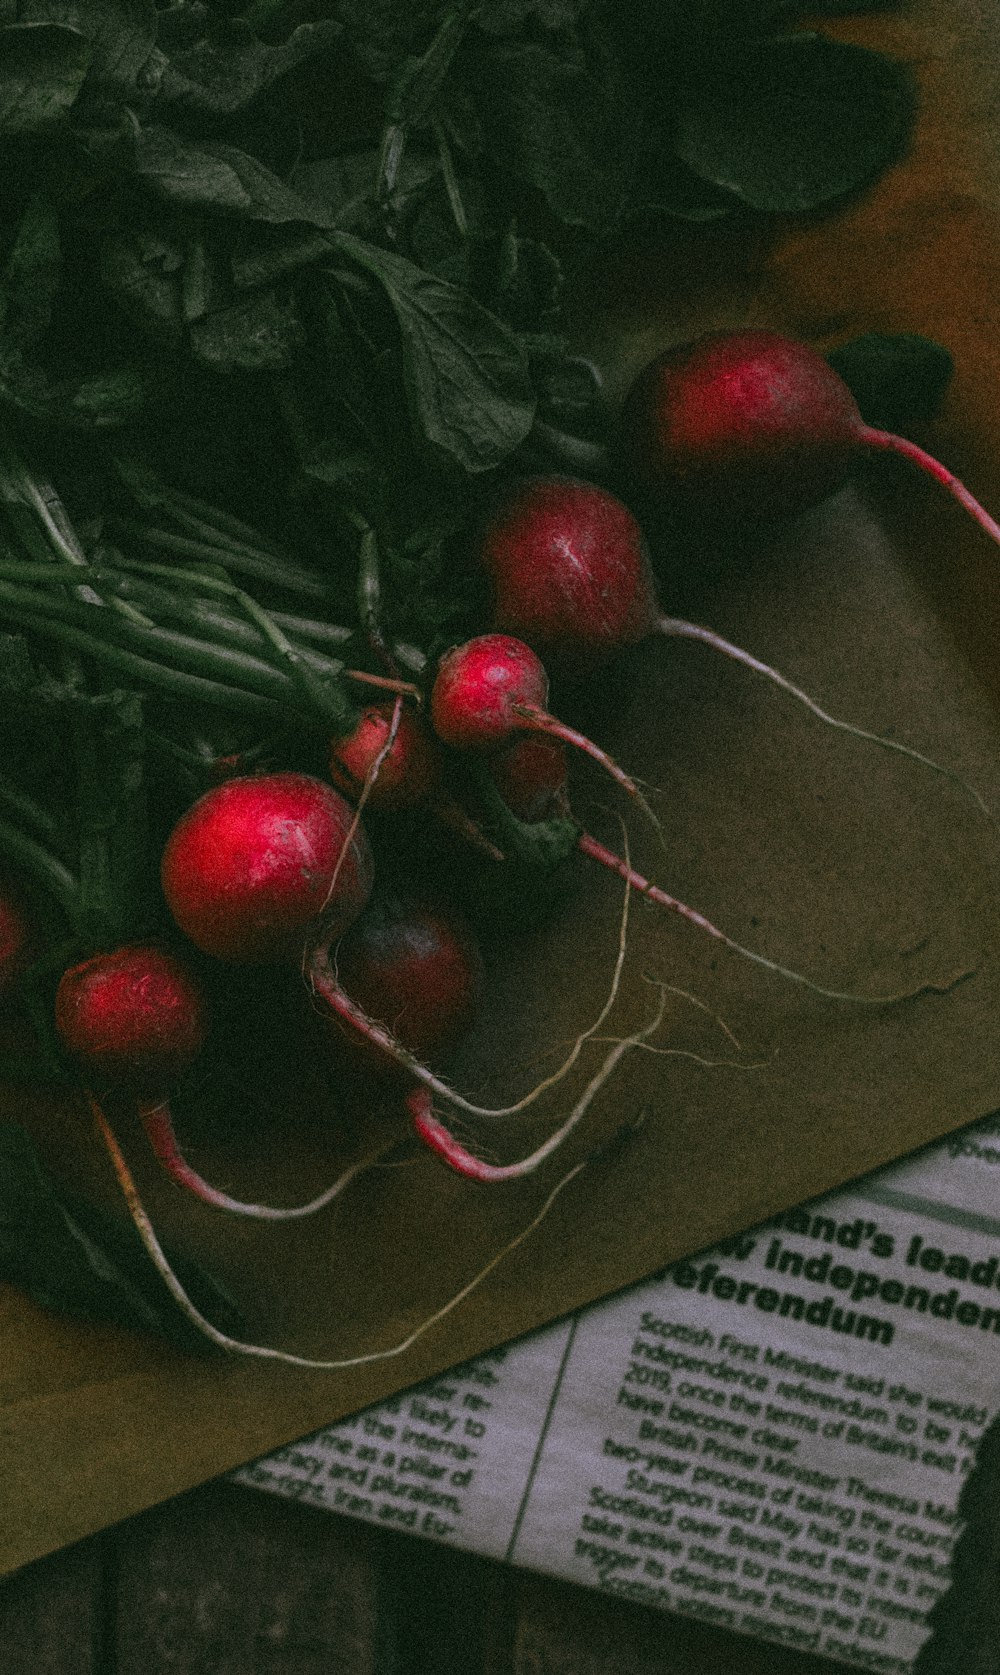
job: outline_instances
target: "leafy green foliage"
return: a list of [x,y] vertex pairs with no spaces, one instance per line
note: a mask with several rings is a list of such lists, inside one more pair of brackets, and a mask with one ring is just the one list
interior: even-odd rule
[[342,234],[337,236],[337,247],[373,275],[385,291],[400,330],[406,388],[415,419],[428,440],[451,455],[470,472],[489,470],[511,453],[530,431],[535,406],[525,354],[513,332],[465,292],[428,274],[402,258]]
[[86,38],[71,28],[38,23],[20,23],[0,29],[0,134],[9,136],[42,135],[57,126],[73,105],[82,87],[92,56],[92,49]]
[[[206,1341],[177,1308],[152,1266],[134,1227],[61,1190],[44,1168],[28,1135],[15,1123],[0,1124],[0,1278],[23,1289],[42,1308],[89,1320],[106,1321],[134,1330],[166,1336],[185,1349],[206,1351]],[[165,1246],[178,1277],[198,1307],[222,1329],[239,1334],[243,1326],[230,1295],[197,1264]]]
[[849,342],[829,354],[828,360],[850,388],[868,425],[906,434],[912,426],[928,422],[936,415],[953,374],[953,360],[947,349],[932,340],[915,335],[870,333]]
[[678,156],[695,174],[759,211],[802,212],[839,198],[863,185],[898,157],[910,127],[914,94],[907,69],[860,47],[802,33],[762,43],[750,54],[720,65],[710,87],[699,81],[682,90],[676,111]]

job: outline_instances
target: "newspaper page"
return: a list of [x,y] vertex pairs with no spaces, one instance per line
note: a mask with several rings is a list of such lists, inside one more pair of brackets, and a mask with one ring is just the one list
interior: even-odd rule
[[905,1675],[928,1636],[927,1612],[949,1584],[949,1558],[960,1524],[958,1499],[982,1432],[1000,1407],[1000,1113],[920,1154],[670,1266],[639,1285],[243,1468],[236,1480],[868,1670]]

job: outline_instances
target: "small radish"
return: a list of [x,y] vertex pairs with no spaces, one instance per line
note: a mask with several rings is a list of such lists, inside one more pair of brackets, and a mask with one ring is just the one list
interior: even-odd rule
[[395,813],[425,804],[439,820],[495,860],[502,858],[459,805],[442,787],[443,763],[439,742],[417,714],[404,708],[400,699],[371,705],[364,710],[351,733],[330,742],[329,776],[341,792],[357,804],[359,812],[368,805],[376,811]]
[[648,485],[697,497],[701,504],[767,518],[794,514],[822,500],[844,482],[870,448],[903,455],[946,488],[994,541],[1000,543],[1000,527],[948,469],[911,441],[866,424],[848,386],[820,354],[807,345],[766,329],[738,329],[713,333],[657,356],[638,376],[626,400],[622,420],[623,438],[638,473]]
[[[423,1061],[435,1061],[473,1025],[479,1006],[483,980],[482,959],[470,931],[452,915],[430,905],[381,900],[371,904],[352,926],[337,948],[337,975],[344,990],[363,1012],[391,1029],[396,1039]],[[371,1046],[367,1038],[338,1022],[338,1034],[354,1055],[361,1049],[360,1064],[396,1078],[402,1072],[395,1060]]]
[[584,480],[555,475],[528,478],[497,506],[483,530],[478,558],[493,587],[493,623],[499,631],[520,636],[542,656],[556,658],[574,672],[587,672],[626,646],[642,640],[652,632],[658,612],[645,537],[635,518],[619,499]]
[[400,705],[393,735],[395,703],[388,701],[370,704],[363,709],[351,733],[331,741],[329,771],[332,781],[344,795],[355,801],[368,784],[367,802],[371,808],[393,811],[414,806],[429,797],[441,778],[441,754],[435,740],[416,712]]
[[57,989],[55,1004],[56,1029],[65,1050],[91,1084],[127,1091],[143,1102],[161,1098],[191,1067],[203,1046],[207,1026],[205,1006],[197,983],[180,960],[152,946],[136,945],[98,954],[64,972]]
[[527,824],[543,821],[554,815],[568,816],[568,768],[565,748],[559,740],[544,736],[522,735],[506,745],[489,758],[487,765],[489,776],[507,807],[520,820]]
[[431,719],[436,732],[443,742],[457,749],[489,752],[521,732],[537,731],[554,736],[592,756],[645,809],[646,805],[636,785],[604,751],[591,741],[550,714],[545,707],[548,696],[548,678],[540,660],[525,642],[506,634],[486,634],[451,649],[441,658],[431,695]]
[[365,906],[372,885],[372,862],[367,840],[349,805],[333,788],[306,774],[286,772],[264,776],[234,778],[211,790],[190,807],[175,826],[162,853],[161,876],[164,894],[176,923],[204,953],[235,963],[301,960],[322,931],[335,941]]
[[[522,635],[540,654],[562,655],[575,670],[592,670],[627,646],[656,633],[698,641],[770,680],[828,725],[920,763],[958,784],[991,819],[979,794],[957,774],[907,746],[834,717],[777,670],[705,627],[661,613],[642,532],[631,512],[609,492],[591,482],[563,476],[527,478],[495,509],[481,539],[480,557],[493,587],[495,619],[512,633]],[[544,704],[544,689],[540,697],[532,694],[527,703]],[[470,682],[469,712],[478,688]],[[493,736],[497,743],[504,733],[498,725]],[[503,712],[499,696],[494,707]],[[450,707],[462,711],[455,699]]]

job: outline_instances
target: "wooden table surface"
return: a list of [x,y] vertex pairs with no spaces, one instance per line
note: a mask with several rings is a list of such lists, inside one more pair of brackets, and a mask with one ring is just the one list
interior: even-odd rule
[[385,1531],[219,1480],[36,1563],[0,1582],[0,1675],[425,1675],[725,1675],[834,1675],[844,1667],[480,1559],[399,1533]]

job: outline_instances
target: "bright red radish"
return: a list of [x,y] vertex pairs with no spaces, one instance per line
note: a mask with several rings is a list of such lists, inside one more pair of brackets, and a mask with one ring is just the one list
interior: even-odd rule
[[[483,977],[481,956],[470,931],[451,914],[424,903],[377,900],[370,905],[349,930],[337,949],[337,973],[342,988],[366,1015],[390,1028],[398,1041],[421,1060],[434,1062],[469,1029],[479,1009]],[[338,1034],[368,1068],[399,1076],[401,1067],[354,1029],[339,1022]]]
[[167,841],[160,868],[164,893],[175,922],[203,952],[236,963],[300,960],[322,935],[335,941],[365,906],[372,885],[372,860],[367,840],[349,805],[332,787],[306,774],[287,772],[267,776],[234,778],[209,791],[182,815]]
[[[570,664],[593,669],[630,643],[655,633],[698,641],[763,676],[808,708],[821,722],[923,764],[959,784],[987,814],[980,796],[958,775],[913,749],[828,714],[811,696],[771,666],[706,627],[661,613],[640,527],[630,511],[609,492],[590,482],[562,476],[527,478],[494,512],[479,549],[492,581],[497,612],[511,632],[520,633],[541,653],[567,654]],[[615,586],[624,591],[613,613],[603,603]],[[482,683],[470,683],[468,703],[471,713]],[[615,642],[608,629],[616,620],[623,628],[622,638]],[[458,694],[448,708],[464,714]],[[552,534],[560,526],[561,540]]]
[[639,375],[624,405],[622,428],[626,444],[639,475],[652,486],[695,496],[701,504],[766,518],[793,514],[825,498],[844,482],[869,448],[903,455],[946,488],[998,544],[1000,527],[950,471],[913,442],[866,424],[848,386],[822,356],[809,346],[767,329],[738,329],[713,333],[659,355]]
[[462,750],[491,751],[520,732],[538,731],[559,738],[591,756],[634,798],[646,806],[635,784],[604,751],[590,740],[551,715],[545,708],[548,696],[548,678],[541,662],[528,645],[509,635],[487,633],[448,651],[441,659],[431,695],[431,717],[436,733],[446,744]]
[[203,1045],[206,1032],[206,1011],[197,983],[181,961],[152,946],[134,945],[96,955],[64,972],[54,1001],[56,1028],[64,1048],[90,1084],[125,1090],[144,1100],[163,1096],[193,1064]]
[[374,809],[395,810],[412,807],[425,799],[438,784],[441,773],[440,750],[431,734],[416,712],[401,705],[393,738],[394,702],[386,701],[364,707],[352,732],[331,742],[329,770],[332,781],[347,797],[356,800],[370,779],[367,802]]

